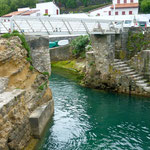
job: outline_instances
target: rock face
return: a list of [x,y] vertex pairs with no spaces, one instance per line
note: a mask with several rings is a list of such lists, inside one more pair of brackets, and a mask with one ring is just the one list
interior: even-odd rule
[[[39,72],[45,72],[45,71],[50,73],[50,66],[43,69],[34,69],[30,67],[31,65],[27,60],[27,51],[23,47],[19,38],[16,36],[8,39],[3,39],[5,38],[0,37],[0,150],[8,150],[12,149],[15,150],[19,150],[24,149],[30,140],[32,135],[31,127],[29,121],[29,117],[34,110],[38,107],[52,100],[52,94],[50,89],[48,88],[49,84],[48,76]],[[33,56],[33,62],[37,62],[36,61]],[[54,109],[51,109],[51,113],[53,113]]]

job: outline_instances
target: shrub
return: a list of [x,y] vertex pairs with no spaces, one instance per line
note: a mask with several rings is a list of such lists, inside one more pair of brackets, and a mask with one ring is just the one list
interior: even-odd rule
[[38,89],[40,90],[44,90],[44,88],[47,88],[47,80],[46,82],[39,86]]
[[49,77],[50,76],[49,72],[43,72],[42,74]]
[[32,71],[35,69],[33,68],[35,67],[31,66],[28,68]]
[[78,37],[71,42],[71,45],[73,49],[72,51],[73,55],[76,55],[74,56],[78,57],[82,55],[86,56],[85,55],[85,51],[87,51],[85,49],[86,47],[90,42],[89,36],[80,36]]

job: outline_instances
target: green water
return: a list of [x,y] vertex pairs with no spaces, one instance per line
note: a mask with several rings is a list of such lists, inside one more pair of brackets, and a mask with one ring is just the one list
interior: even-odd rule
[[59,75],[53,74],[50,80],[50,86],[52,90],[55,103],[55,109],[54,116],[46,132],[38,146],[37,150],[144,150],[150,150],[150,98],[134,97],[130,97],[127,95],[122,95],[114,93],[102,92],[82,87],[78,85],[74,82]]

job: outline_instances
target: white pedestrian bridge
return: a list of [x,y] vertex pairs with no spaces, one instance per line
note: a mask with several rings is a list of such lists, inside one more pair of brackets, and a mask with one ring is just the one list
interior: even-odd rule
[[[123,26],[122,26],[119,28],[115,28],[113,20],[100,19],[96,18],[89,17],[87,18],[83,18],[55,17],[49,17],[45,16],[41,17],[30,17],[18,16],[14,16],[16,17],[7,18],[1,17],[0,20],[0,34],[6,33],[10,32],[14,30],[18,30],[18,31],[28,35],[61,35],[75,35],[94,34],[118,34],[123,30]],[[114,21],[116,22],[118,21],[116,20]]]

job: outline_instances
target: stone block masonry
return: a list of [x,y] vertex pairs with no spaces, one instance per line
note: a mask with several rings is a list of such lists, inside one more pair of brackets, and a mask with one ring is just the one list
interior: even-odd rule
[[51,117],[52,117],[54,111],[53,107],[54,109],[54,101],[52,100],[38,107],[37,109],[33,111],[29,118],[30,123],[32,131],[32,135],[36,138],[40,138],[45,127]]

